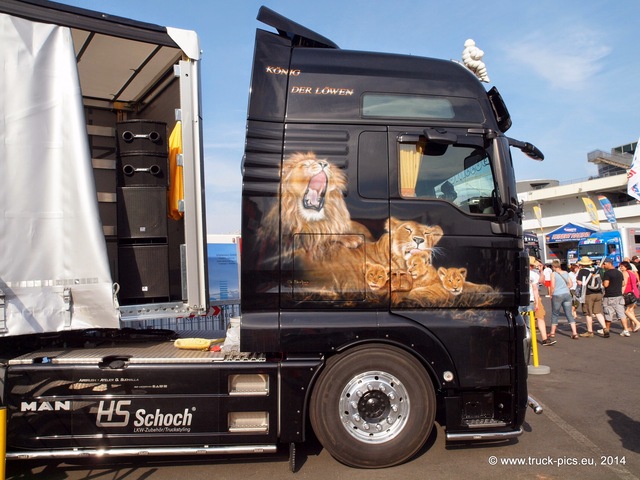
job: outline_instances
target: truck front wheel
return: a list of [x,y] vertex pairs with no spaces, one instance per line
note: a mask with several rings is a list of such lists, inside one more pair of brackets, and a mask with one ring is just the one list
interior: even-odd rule
[[363,468],[381,468],[399,464],[409,459],[422,447],[433,427],[436,408],[434,387],[426,371],[416,359],[403,351],[389,346],[362,346],[329,359],[314,389],[310,404],[310,420],[317,437],[333,457],[347,465]]

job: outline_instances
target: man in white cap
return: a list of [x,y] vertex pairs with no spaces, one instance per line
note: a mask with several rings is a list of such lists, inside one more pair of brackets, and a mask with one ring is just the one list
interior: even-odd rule
[[594,315],[602,327],[600,335],[606,338],[610,336],[603,313],[603,298],[602,281],[599,275],[592,266],[594,262],[587,256],[583,256],[577,263],[581,268],[577,274],[577,284],[583,293],[580,297],[584,297],[583,308],[585,314],[587,325],[587,332],[581,333],[580,337],[594,337],[593,326],[593,317]]

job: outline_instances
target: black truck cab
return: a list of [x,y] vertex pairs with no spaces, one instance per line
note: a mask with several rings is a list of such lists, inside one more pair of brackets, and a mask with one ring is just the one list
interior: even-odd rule
[[[410,56],[342,50],[324,37],[263,7],[257,17],[277,32],[257,30],[243,163],[240,352],[180,351],[163,333],[92,330],[8,338],[4,345],[20,346],[20,354],[2,359],[2,403],[7,409],[7,459],[82,456],[268,453],[283,443],[291,445],[305,441],[311,428],[326,449],[343,464],[367,468],[387,467],[408,460],[423,446],[437,420],[451,441],[508,439],[521,434],[527,402],[528,333],[519,309],[529,304],[528,267],[510,147],[515,146],[536,159],[543,156],[534,146],[504,136],[512,121],[497,89],[487,90],[471,71],[457,62]],[[172,270],[199,299],[204,271],[197,258],[202,253],[204,214],[200,199],[199,113],[181,119],[184,138],[192,137],[195,155],[185,157],[186,212],[183,221],[185,242],[168,240]],[[50,8],[64,12],[60,18],[82,33],[104,29],[115,46],[128,31],[145,33],[134,41],[153,46],[166,29],[41,1],[9,2],[7,14],[45,21]],[[174,54],[180,79],[194,96],[176,95],[177,89],[162,89],[163,112],[198,104],[197,93],[197,63]],[[202,311],[178,280],[167,282],[170,301]],[[110,117],[136,114],[138,110],[107,101],[98,104]],[[128,311],[163,317],[170,308],[158,303],[151,311],[127,304]],[[131,261],[118,281],[139,275]],[[186,268],[179,269],[183,247],[187,250]],[[164,200],[167,185],[156,188]]]
[[[515,434],[523,421],[526,398],[525,329],[517,308],[528,303],[528,272],[510,145],[524,146],[504,136],[512,121],[496,88],[487,92],[474,74],[457,62],[410,56],[340,50],[330,41],[263,8],[259,16],[277,29],[279,33],[257,32],[243,171],[242,349],[324,356],[343,368],[351,350],[388,349],[417,359],[446,407],[446,425],[451,438],[465,439]],[[351,434],[369,426],[352,418],[342,422]],[[329,412],[312,413],[316,434]],[[529,155],[542,156],[535,148],[526,143]]]

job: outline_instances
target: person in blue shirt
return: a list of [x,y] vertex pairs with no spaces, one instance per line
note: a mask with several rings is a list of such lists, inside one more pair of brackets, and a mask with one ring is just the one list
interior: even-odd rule
[[551,298],[552,307],[551,326],[551,330],[550,337],[554,339],[558,323],[558,319],[561,309],[563,309],[571,328],[572,334],[571,338],[576,340],[579,339],[577,331],[575,318],[572,311],[572,304],[573,300],[571,292],[573,284],[568,272],[564,272],[561,268],[561,264],[559,260],[553,260],[552,265],[551,283],[549,291]]

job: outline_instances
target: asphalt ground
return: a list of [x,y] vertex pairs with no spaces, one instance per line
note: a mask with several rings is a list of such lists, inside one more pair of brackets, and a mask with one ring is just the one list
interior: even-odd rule
[[[539,365],[549,367],[550,374],[529,376],[529,393],[543,406],[544,412],[537,416],[529,409],[524,425],[524,434],[516,439],[500,442],[464,444],[450,444],[445,441],[445,431],[437,424],[423,449],[410,461],[400,466],[379,470],[360,470],[347,467],[337,462],[314,440],[296,449],[296,473],[290,472],[288,449],[264,456],[112,459],[67,462],[34,462],[12,461],[7,466],[7,479],[64,480],[69,479],[116,480],[173,480],[177,478],[229,480],[270,479],[338,480],[417,479],[535,479],[640,480],[640,384],[637,372],[640,365],[640,333],[632,334],[631,338],[620,337],[621,325],[613,323],[610,338],[584,338],[572,340],[569,326],[563,317],[560,322],[554,346],[543,346],[539,343]],[[550,326],[550,299],[542,298],[548,313]],[[578,317],[579,331],[585,331],[584,317]]]
[[[545,411],[543,415],[557,427],[574,441],[574,448],[580,446],[590,451],[596,459],[601,459],[602,478],[640,478],[640,376],[640,333],[632,333],[630,338],[619,336],[623,329],[620,322],[612,322],[609,339],[596,336],[571,340],[571,330],[565,318],[561,317],[556,335],[557,344],[550,346],[542,346],[538,335],[539,365],[548,366],[551,373],[543,375],[529,375],[529,394],[539,400]],[[587,331],[586,321],[579,308],[577,320],[578,333]],[[547,314],[547,329],[550,329],[551,306],[548,298],[543,298]],[[564,455],[561,445],[555,445],[550,455]],[[640,316],[640,308],[635,310]]]

